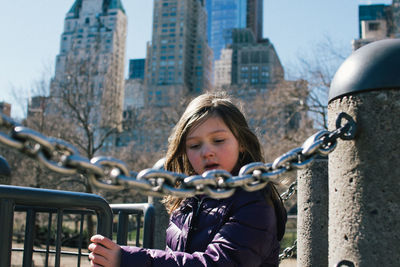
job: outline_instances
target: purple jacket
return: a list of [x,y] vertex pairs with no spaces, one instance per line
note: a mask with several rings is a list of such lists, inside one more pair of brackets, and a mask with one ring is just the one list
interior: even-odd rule
[[153,266],[157,267],[188,266],[256,266],[273,267],[278,266],[279,243],[277,239],[277,232],[275,212],[273,207],[268,205],[260,191],[250,193],[239,189],[231,198],[217,200],[208,197],[190,198],[185,200],[179,209],[172,213],[166,236],[167,246],[166,250],[146,249],[135,247],[122,247],[121,256],[121,266]]

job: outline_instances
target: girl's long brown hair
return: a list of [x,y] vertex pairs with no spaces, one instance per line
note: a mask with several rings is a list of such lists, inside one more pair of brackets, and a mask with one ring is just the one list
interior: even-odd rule
[[[236,176],[240,167],[252,162],[263,162],[263,157],[261,147],[258,139],[255,134],[251,131],[243,114],[238,107],[233,104],[224,92],[220,93],[206,93],[199,96],[192,100],[176,125],[170,138],[164,166],[165,170],[192,175],[196,174],[189,161],[186,155],[185,147],[185,143],[188,132],[194,127],[205,121],[208,117],[216,116],[222,119],[238,141],[242,151],[239,156],[238,168],[235,168],[232,174]],[[280,197],[272,183],[269,183],[263,191],[266,198],[267,202],[276,205],[282,204]],[[177,209],[182,201],[182,199],[174,197],[167,197],[166,202],[167,208],[170,213]]]

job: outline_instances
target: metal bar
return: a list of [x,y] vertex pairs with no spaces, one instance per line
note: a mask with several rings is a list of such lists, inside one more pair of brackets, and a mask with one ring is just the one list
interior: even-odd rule
[[[67,251],[61,251],[60,253],[61,255],[78,256],[78,254],[77,252]],[[46,250],[44,249],[34,249],[33,252],[36,253],[41,253],[45,254],[46,252]],[[13,248],[12,251],[24,252],[23,251],[25,250],[22,248]],[[52,254],[56,254],[56,251],[54,250],[49,250],[49,253]],[[87,256],[90,254],[88,253],[81,253],[81,256]]]
[[[93,210],[87,209],[85,208],[87,207],[82,207],[78,208],[72,209],[64,208],[63,207],[64,213],[65,214],[74,214],[78,215],[83,214],[91,214],[95,215],[95,213]],[[57,213],[58,209],[58,208],[45,207],[41,206],[33,206],[35,211],[38,213]],[[31,206],[23,205],[16,205],[14,209],[16,211],[20,211],[25,212],[30,208],[32,208],[32,204]],[[46,205],[48,204],[43,204]]]
[[13,223],[13,213],[15,204],[13,200],[7,199],[0,199],[0,230],[1,228],[0,237],[0,266],[11,266],[11,251],[12,245]]
[[150,204],[145,207],[144,212],[144,222],[143,229],[144,227],[143,234],[143,247],[146,248],[153,248],[154,246],[154,238],[155,218],[155,213],[154,206]]
[[59,267],[60,266],[61,246],[61,237],[62,231],[63,215],[63,211],[64,210],[60,209],[57,214],[57,223],[56,242],[56,248],[55,263],[55,267]]
[[123,211],[119,211],[118,214],[118,219],[117,238],[117,244],[122,245],[127,245],[128,224],[129,218],[129,214]]
[[47,231],[48,231],[46,241],[46,250],[45,261],[45,265],[46,267],[48,266],[49,256],[50,240],[51,233],[52,219],[52,212],[49,212],[48,222],[48,226]]
[[33,249],[35,233],[36,216],[36,212],[32,209],[27,210],[26,219],[25,231],[24,244],[23,263],[23,267],[31,267],[32,263],[33,255]]
[[78,259],[77,266],[80,267],[81,263],[81,254],[82,250],[83,236],[83,232],[84,218],[84,214],[81,214],[80,225],[79,243],[78,252]]
[[139,246],[140,244],[140,237],[141,221],[140,223],[141,218],[141,214],[137,214],[136,217],[136,246]]

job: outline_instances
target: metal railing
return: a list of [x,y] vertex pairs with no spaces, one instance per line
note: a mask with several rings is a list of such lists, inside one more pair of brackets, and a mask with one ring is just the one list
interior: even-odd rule
[[[129,231],[128,226],[129,215],[136,215],[136,246],[141,246],[145,248],[154,248],[154,221],[155,215],[154,208],[152,204],[144,203],[135,203],[131,204],[110,204],[114,214],[118,214],[117,242],[117,244],[122,245],[127,245]],[[143,214],[143,232],[142,245],[140,242],[140,229],[142,229],[141,224],[141,217]]]
[[[81,257],[89,254],[82,251],[84,242],[83,232],[84,217],[93,215],[97,216],[97,232],[112,239],[112,230],[114,214],[118,214],[117,233],[117,243],[123,245],[127,244],[129,216],[135,215],[136,221],[136,227],[132,227],[136,230],[136,245],[149,248],[153,248],[154,209],[151,204],[115,204],[110,206],[102,197],[92,194],[53,190],[0,185],[0,267],[11,266],[11,252],[23,252],[22,266],[32,266],[33,254],[44,254],[44,266],[60,266],[61,255],[75,256],[77,259],[76,266],[81,266]],[[77,252],[63,251],[63,219],[64,215],[73,215],[78,217],[80,222],[80,229],[76,236],[77,240]],[[13,247],[13,221],[15,212],[20,212],[26,214],[25,230],[23,235],[24,245],[19,248]],[[45,249],[34,247],[38,214],[46,213],[48,217],[45,241]],[[54,264],[49,263],[49,255],[54,255]],[[55,228],[53,224],[53,214],[57,214]],[[53,228],[55,237],[52,241],[51,233]],[[143,238],[140,242],[141,229],[143,229]]]

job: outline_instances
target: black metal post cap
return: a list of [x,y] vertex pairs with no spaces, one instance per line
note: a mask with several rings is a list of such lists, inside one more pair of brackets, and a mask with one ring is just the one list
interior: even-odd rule
[[332,81],[329,93],[329,102],[335,99],[343,96],[366,91],[385,89],[400,89],[400,39],[387,39],[373,42],[360,48],[351,54],[342,64],[337,71]]

